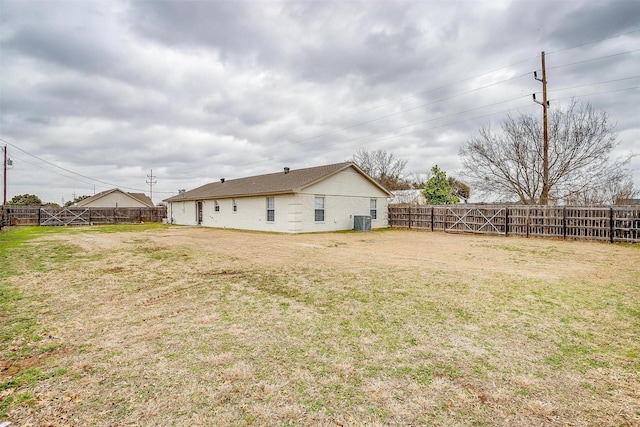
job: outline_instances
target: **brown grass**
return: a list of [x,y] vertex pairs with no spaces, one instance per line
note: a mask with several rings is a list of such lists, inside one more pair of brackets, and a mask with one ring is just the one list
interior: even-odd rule
[[[17,425],[493,425],[640,425],[640,248],[596,243],[390,231],[366,233],[280,235],[194,228],[173,227],[137,232],[97,233],[92,227],[33,241],[31,250],[43,254],[63,244],[71,254],[64,260],[49,260],[45,271],[20,264],[20,273],[6,279],[25,296],[16,312],[4,316],[35,316],[36,345],[46,357],[3,360],[0,382],[7,384],[0,398],[13,397],[6,418]],[[42,375],[11,388],[10,381],[35,366]]]

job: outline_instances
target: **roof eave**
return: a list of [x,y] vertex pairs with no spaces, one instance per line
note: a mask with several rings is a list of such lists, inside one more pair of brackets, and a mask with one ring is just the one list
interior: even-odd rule
[[192,196],[180,197],[179,195],[163,200],[163,202],[172,203],[172,202],[193,201],[203,200],[226,199],[235,198],[258,197],[292,194],[299,192],[298,190],[294,189],[289,190],[273,191],[266,192],[250,193],[242,193],[223,195],[212,195],[197,197]]

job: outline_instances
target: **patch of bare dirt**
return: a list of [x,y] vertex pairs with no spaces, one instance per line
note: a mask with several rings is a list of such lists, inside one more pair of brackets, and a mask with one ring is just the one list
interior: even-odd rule
[[[354,270],[367,265],[384,265],[390,268],[418,268],[432,270],[453,268],[459,272],[471,275],[475,273],[516,274],[534,278],[555,279],[583,277],[596,280],[607,275],[599,261],[611,258],[610,269],[619,269],[629,264],[617,264],[616,257],[617,248],[606,243],[533,239],[477,236],[473,235],[402,231],[361,233],[343,233],[284,235],[191,227],[173,227],[161,233],[150,233],[143,236],[144,241],[157,249],[170,250],[179,247],[188,247],[199,253],[235,254],[239,259],[250,259],[252,263],[272,266],[280,264],[287,265],[302,261],[317,262]],[[135,246],[141,242],[132,241],[129,234],[112,233],[95,235],[65,236],[70,242],[92,253]],[[121,267],[108,267],[116,270]]]

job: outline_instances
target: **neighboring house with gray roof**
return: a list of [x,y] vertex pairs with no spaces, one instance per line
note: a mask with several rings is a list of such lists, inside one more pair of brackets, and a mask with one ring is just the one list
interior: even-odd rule
[[377,183],[352,162],[345,162],[336,164],[300,169],[285,168],[283,172],[220,181],[207,184],[164,200],[170,222],[177,224],[291,233],[332,231],[353,229],[355,216],[371,216],[371,228],[386,228],[388,224],[388,198],[392,194]]
[[107,190],[77,202],[75,205],[79,207],[113,208],[119,207],[124,208],[137,207],[141,208],[154,207],[152,200],[148,196],[143,193],[131,193],[125,192],[117,188],[113,189]]

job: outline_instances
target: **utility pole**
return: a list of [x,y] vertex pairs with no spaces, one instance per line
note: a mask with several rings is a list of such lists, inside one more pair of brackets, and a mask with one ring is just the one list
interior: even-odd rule
[[3,164],[3,190],[4,194],[3,201],[3,206],[6,206],[7,202],[7,147],[6,144],[3,150],[4,159]]
[[13,163],[11,159],[7,157],[7,151],[8,147],[6,144],[3,149],[3,202],[3,206],[7,206],[7,166],[11,166]]
[[548,153],[549,149],[548,144],[548,129],[547,110],[549,106],[549,102],[547,99],[547,84],[545,62],[545,52],[542,50],[541,55],[542,78],[541,79],[537,77],[537,72],[534,71],[534,78],[542,83],[543,93],[543,98],[542,102],[536,100],[535,92],[533,95],[533,101],[543,106],[543,184],[542,191],[540,195],[540,205],[548,205],[549,189],[549,164]]
[[150,198],[153,202],[153,185],[157,183],[156,179],[155,181],[154,178],[153,171],[151,168],[151,174],[146,176],[150,179],[145,182],[150,185]]

